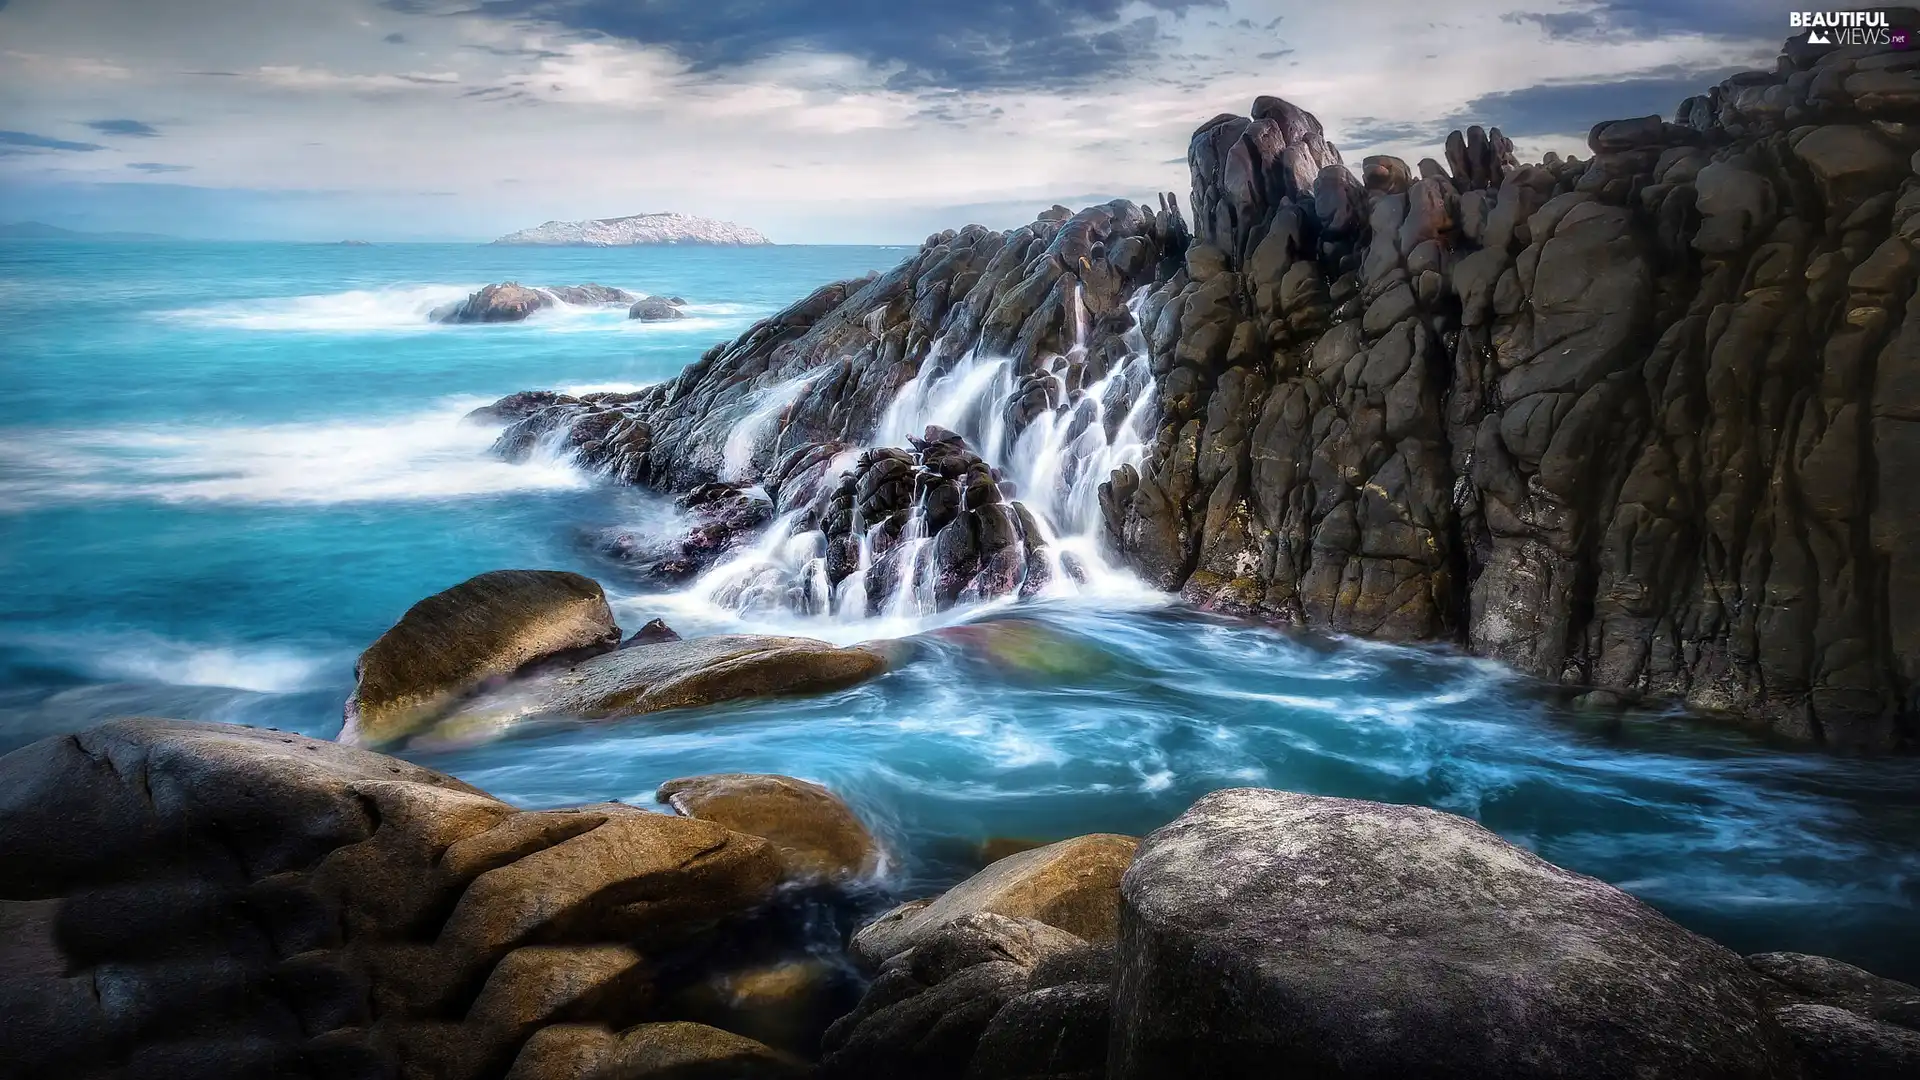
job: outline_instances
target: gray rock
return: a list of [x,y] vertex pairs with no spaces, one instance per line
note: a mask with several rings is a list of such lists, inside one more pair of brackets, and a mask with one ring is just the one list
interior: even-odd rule
[[1217,791],[1147,839],[1125,877],[1109,1076],[1310,1074],[1318,1076],[1636,1077],[1785,1077],[1793,1075],[1783,1036],[1760,1004],[1760,982],[1735,955],[1682,929],[1628,895],[1514,848],[1469,820],[1432,810],[1250,789]]
[[1920,1073],[1920,1032],[1875,1021],[1834,1006],[1805,1003],[1784,1006],[1774,1011],[1773,1017],[1791,1038],[1803,1061],[1806,1080],[1906,1080]]
[[638,299],[632,303],[628,313],[629,319],[644,321],[663,321],[686,318],[682,305],[674,304],[671,300],[651,296]]

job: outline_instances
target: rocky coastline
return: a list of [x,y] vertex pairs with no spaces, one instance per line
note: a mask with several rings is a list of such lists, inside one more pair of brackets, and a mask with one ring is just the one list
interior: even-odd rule
[[[628,393],[522,392],[480,410],[510,460],[557,438],[613,479],[678,495],[689,533],[625,555],[643,576],[680,581],[776,528],[815,545],[804,564],[752,566],[727,584],[727,600],[804,612],[926,610],[1042,591],[1086,574],[1064,531],[1083,514],[1107,557],[1196,605],[1257,620],[1399,641],[1447,641],[1598,696],[1669,698],[1752,716],[1784,733],[1853,750],[1911,747],[1920,682],[1920,506],[1902,472],[1920,466],[1920,57],[1791,46],[1776,71],[1741,74],[1657,117],[1597,124],[1590,159],[1520,165],[1498,130],[1455,132],[1443,162],[1371,158],[1349,170],[1309,112],[1273,97],[1194,133],[1189,223],[1175,198],[1050,211],[1022,230],[942,232],[890,273],[825,286],[659,385]],[[0,756],[0,1077],[618,1080],[709,1077],[1073,1080],[1267,1076],[1847,1080],[1920,1074],[1920,989],[1820,955],[1732,952],[1609,884],[1559,868],[1467,819],[1437,810],[1257,788],[1215,790],[1145,837],[1096,834],[1001,847],[938,896],[900,895],[883,832],[834,792],[799,776],[729,773],[673,778],[646,808],[617,802],[530,811],[382,750],[490,738],[531,716],[642,723],[658,711],[851,687],[907,663],[915,645],[740,634],[683,639],[658,618],[626,634],[596,580],[556,570],[485,573],[419,602],[359,657],[340,742],[227,724],[125,718]],[[904,429],[897,403],[951,398],[951,423]],[[545,294],[506,283],[479,310],[514,311]]]
[[[1914,250],[1920,239],[1920,61],[1906,51],[1789,45],[1775,70],[1741,73],[1678,104],[1673,122],[1650,117],[1596,123],[1588,157],[1520,165],[1499,130],[1453,132],[1443,161],[1343,163],[1310,112],[1275,97],[1201,125],[1189,147],[1191,224],[1174,199],[1050,211],[1020,230],[943,232],[887,274],[828,285],[631,399],[556,402],[502,437],[508,454],[529,432],[569,429],[580,458],[622,480],[680,494],[717,481],[763,485],[781,515],[807,507],[849,467],[842,452],[919,453],[884,425],[902,390],[935,382],[950,391],[988,359],[1002,364],[994,430],[1009,448],[1036,425],[1116,430],[1127,415],[1151,419],[1143,453],[1098,479],[1102,542],[1112,558],[1197,605],[1269,622],[1389,640],[1450,642],[1611,703],[1672,700],[1833,747],[1888,751],[1920,739],[1920,508],[1903,477],[1920,465],[1920,325]],[[1151,367],[1149,385],[1113,386],[1113,373],[1135,355]]]

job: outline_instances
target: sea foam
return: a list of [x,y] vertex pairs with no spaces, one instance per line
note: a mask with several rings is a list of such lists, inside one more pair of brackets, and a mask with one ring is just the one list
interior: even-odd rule
[[557,450],[514,465],[488,454],[498,427],[465,422],[462,418],[485,398],[446,398],[430,410],[386,421],[360,420],[229,427],[158,426],[37,433],[0,444],[0,512],[53,503],[108,500],[303,505],[461,498],[531,490],[577,489],[588,485],[590,478]]

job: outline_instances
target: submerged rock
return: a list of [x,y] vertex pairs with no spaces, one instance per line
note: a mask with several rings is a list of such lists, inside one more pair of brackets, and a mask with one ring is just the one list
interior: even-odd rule
[[630,320],[651,321],[665,321],[685,318],[684,303],[676,298],[666,298],[651,296],[634,300],[629,309],[628,316]]
[[1118,932],[1120,880],[1140,842],[1134,837],[1094,833],[1006,856],[937,898],[907,903],[859,930],[850,945],[854,955],[873,967],[921,943],[950,922],[981,913],[1038,921],[1092,942],[1112,941]]
[[464,697],[537,664],[567,662],[611,650],[619,645],[620,635],[600,585],[580,575],[561,571],[503,570],[480,575],[417,603],[358,658],[356,690],[346,703],[342,741],[380,746],[421,730]]
[[[182,721],[128,720],[42,741],[0,758],[0,925],[11,959],[0,970],[0,1059],[24,1075],[317,1076],[431,1075],[451,1080],[503,1075],[526,1046],[585,1053],[574,1024],[619,1030],[644,1019],[655,993],[641,955],[706,948],[719,928],[767,903],[782,870],[772,845],[715,824],[607,804],[568,810],[520,811],[449,777],[370,751],[278,732]],[[540,1080],[569,1073],[520,1071]]]
[[877,841],[846,803],[822,786],[788,776],[751,774],[719,774],[671,780],[660,786],[655,797],[682,815],[717,822],[731,829],[770,840],[780,852],[791,880],[845,880],[872,876],[879,868],[883,854]]
[[1764,1010],[1761,980],[1732,952],[1688,932],[1620,890],[1551,865],[1464,818],[1426,809],[1249,789],[1216,792],[1146,839],[1123,881],[1110,1075],[1117,1078],[1309,1072],[1316,1076],[1637,1077],[1790,1077],[1793,1055],[1781,1028]]
[[492,738],[526,717],[559,716],[597,720],[616,719],[737,700],[825,692],[844,688],[885,673],[889,662],[883,652],[865,647],[840,647],[816,639],[755,635],[719,635],[687,640],[661,640],[592,657],[563,670],[552,670],[508,685],[469,702],[435,725],[427,739],[433,745],[460,745]]
[[664,586],[683,584],[712,567],[722,556],[749,541],[774,518],[774,505],[757,486],[715,483],[683,495],[675,502],[690,523],[685,532],[669,537],[651,537],[624,532],[616,535],[604,546],[608,554],[632,566],[637,578],[651,585]]

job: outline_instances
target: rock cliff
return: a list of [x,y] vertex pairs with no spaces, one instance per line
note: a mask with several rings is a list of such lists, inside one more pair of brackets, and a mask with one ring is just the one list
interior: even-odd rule
[[937,235],[889,274],[828,285],[658,386],[621,400],[555,402],[502,437],[507,450],[566,426],[582,458],[625,480],[682,492],[712,481],[764,482],[783,514],[808,505],[868,446],[907,448],[914,420],[952,427],[1053,534],[1087,531],[1148,581],[1203,606],[1272,622],[1402,641],[1452,641],[1546,679],[1749,715],[1798,738],[1884,749],[1920,738],[1920,489],[1904,478],[1920,466],[1920,306],[1914,303],[1920,223],[1920,53],[1790,45],[1774,71],[1740,73],[1658,116],[1598,123],[1589,157],[1521,165],[1499,129],[1453,132],[1442,161],[1342,160],[1311,113],[1275,97],[1202,125],[1190,143],[1192,230],[1170,196],[1155,210],[1120,201],[999,234],[974,226]]

